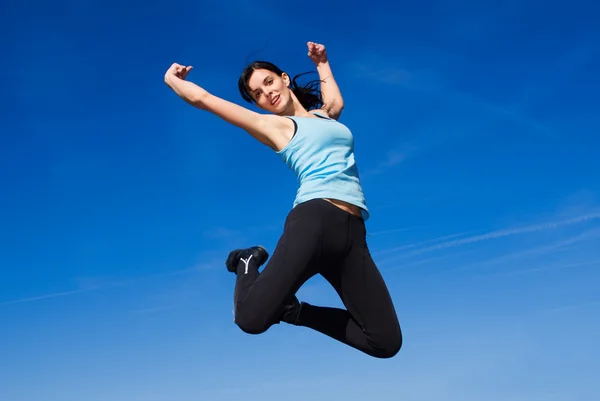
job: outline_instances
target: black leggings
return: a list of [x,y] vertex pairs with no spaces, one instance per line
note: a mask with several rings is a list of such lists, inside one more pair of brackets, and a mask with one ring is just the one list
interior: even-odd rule
[[374,357],[383,358],[393,357],[401,348],[402,336],[395,309],[385,283],[370,254],[366,241],[366,231],[363,219],[340,209],[325,200],[317,199],[296,206],[287,216],[283,233],[270,259],[260,274],[256,265],[251,265],[247,273],[237,274],[235,293],[235,322],[245,332],[253,334],[263,333],[279,321],[285,306],[293,299],[297,290],[312,276],[320,274],[334,287],[347,309],[315,306],[303,302],[296,324],[313,329]]

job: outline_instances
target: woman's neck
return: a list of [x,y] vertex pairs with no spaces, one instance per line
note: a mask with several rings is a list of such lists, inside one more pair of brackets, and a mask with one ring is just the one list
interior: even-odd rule
[[292,100],[292,104],[287,109],[283,111],[280,115],[285,116],[294,116],[298,117],[309,116],[310,114],[304,107],[293,93],[291,95]]

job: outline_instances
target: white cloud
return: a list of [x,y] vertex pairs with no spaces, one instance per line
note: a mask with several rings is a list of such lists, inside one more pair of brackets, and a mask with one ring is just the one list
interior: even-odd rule
[[0,302],[0,306],[37,301],[75,295],[95,291],[104,290],[110,288],[132,285],[141,281],[153,278],[172,276],[178,275],[195,271],[197,268],[187,268],[160,273],[141,276],[110,280],[110,279],[90,277],[91,278],[78,278],[74,280],[80,284],[75,290],[57,292],[44,294],[37,296],[20,298],[8,301]]
[[495,239],[503,237],[552,229],[600,218],[600,213],[591,213],[569,219],[538,224],[531,225],[512,229],[504,229],[495,231],[480,235],[473,236],[457,240],[449,241],[420,249],[412,252],[412,255],[418,254],[449,248]]

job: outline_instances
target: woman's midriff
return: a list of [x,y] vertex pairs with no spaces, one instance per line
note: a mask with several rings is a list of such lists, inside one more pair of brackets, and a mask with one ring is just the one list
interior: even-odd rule
[[359,217],[362,217],[361,209],[360,208],[356,206],[340,200],[332,199],[325,198],[325,200],[331,203],[337,207],[347,212]]

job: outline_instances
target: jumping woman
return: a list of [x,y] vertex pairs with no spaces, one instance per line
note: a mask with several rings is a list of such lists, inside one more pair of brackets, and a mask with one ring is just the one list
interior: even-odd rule
[[[242,129],[275,152],[298,177],[299,186],[293,206],[286,218],[282,234],[270,259],[267,250],[260,246],[232,250],[224,262],[228,270],[237,275],[234,296],[234,320],[241,330],[250,334],[264,333],[273,325],[281,322],[313,329],[376,358],[390,358],[397,354],[402,344],[402,335],[394,306],[385,283],[370,254],[366,240],[365,221],[370,217],[355,161],[353,135],[345,125],[337,121],[343,107],[343,100],[332,74],[324,46],[309,41],[308,53],[319,74],[319,80],[301,87],[273,63],[260,61],[249,64],[242,73],[238,83],[241,97],[269,113],[258,113],[218,97],[185,79],[192,68],[175,63],[167,70],[164,78],[167,85],[186,102],[200,109],[205,110]],[[318,306],[298,301],[295,294],[304,283],[316,274],[322,275],[336,291],[347,309]]]

